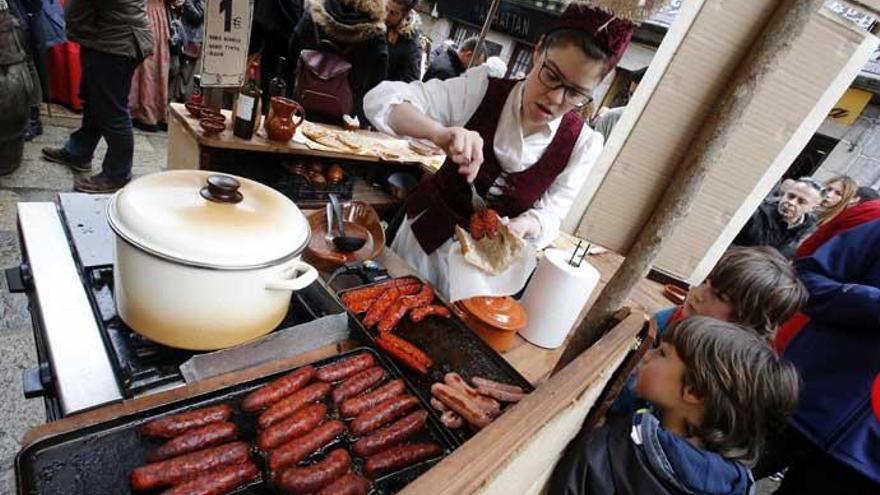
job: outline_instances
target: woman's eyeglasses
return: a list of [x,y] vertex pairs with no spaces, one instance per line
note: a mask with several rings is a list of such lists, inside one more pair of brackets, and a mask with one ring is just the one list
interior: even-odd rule
[[592,95],[587,94],[580,89],[567,83],[563,77],[552,67],[547,64],[547,50],[545,49],[543,54],[541,67],[538,74],[540,82],[551,91],[564,87],[564,102],[578,108],[580,108],[590,103],[593,99]]

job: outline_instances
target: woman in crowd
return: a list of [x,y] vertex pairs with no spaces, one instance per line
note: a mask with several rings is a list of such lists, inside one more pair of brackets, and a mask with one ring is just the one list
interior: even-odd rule
[[845,175],[832,178],[825,182],[822,192],[822,201],[817,209],[819,226],[826,224],[832,220],[844,210],[850,206],[858,202],[857,192],[859,185],[851,178]]
[[[129,94],[129,102],[132,124],[139,129],[153,132],[166,125],[166,110],[169,99],[169,78],[171,63],[168,17],[165,0],[147,0],[146,9],[147,16],[154,40],[155,52],[150,56],[137,68],[133,77]],[[172,7],[177,8],[183,6],[184,0],[170,0]]]
[[384,132],[430,140],[444,150],[448,157],[439,172],[423,183],[406,199],[406,217],[393,242],[392,248],[444,294],[449,294],[449,257],[453,249],[455,225],[465,228],[472,213],[470,181],[498,214],[509,219],[509,231],[542,248],[555,238],[562,220],[601,150],[603,139],[585,124],[578,111],[591,102],[592,92],[622,55],[632,34],[633,23],[599,10],[573,4],[567,8],[555,28],[543,36],[534,53],[534,66],[524,81],[489,78],[486,67],[476,67],[453,79],[410,83],[384,82],[365,97],[365,111],[372,124]]
[[170,8],[172,26],[175,26],[176,35],[172,45],[171,71],[169,80],[171,97],[174,101],[183,102],[187,100],[192,93],[192,83],[197,62],[200,56],[203,36],[204,0],[184,0],[180,6],[175,5]]

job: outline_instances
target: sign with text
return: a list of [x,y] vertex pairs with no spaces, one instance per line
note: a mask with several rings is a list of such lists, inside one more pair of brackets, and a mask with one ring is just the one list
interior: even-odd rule
[[202,64],[201,83],[202,87],[237,87],[242,84],[246,62],[250,35],[253,0],[208,0],[206,3],[204,29],[205,29],[202,54]]

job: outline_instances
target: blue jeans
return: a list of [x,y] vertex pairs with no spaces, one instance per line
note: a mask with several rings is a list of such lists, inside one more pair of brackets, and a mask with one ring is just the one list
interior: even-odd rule
[[138,61],[130,58],[98,51],[82,46],[80,52],[82,75],[80,90],[80,97],[83,101],[83,113],[81,127],[71,134],[64,147],[71,156],[78,160],[86,161],[90,160],[101,137],[105,139],[108,148],[102,164],[102,174],[110,179],[122,181],[130,179],[131,175],[134,141],[128,103],[132,77]]

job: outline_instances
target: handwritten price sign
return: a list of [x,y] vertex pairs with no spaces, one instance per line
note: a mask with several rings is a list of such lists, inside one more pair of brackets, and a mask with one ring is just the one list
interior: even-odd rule
[[205,16],[205,30],[203,46],[203,61],[201,83],[202,87],[239,87],[243,82],[250,34],[253,0],[207,0]]

